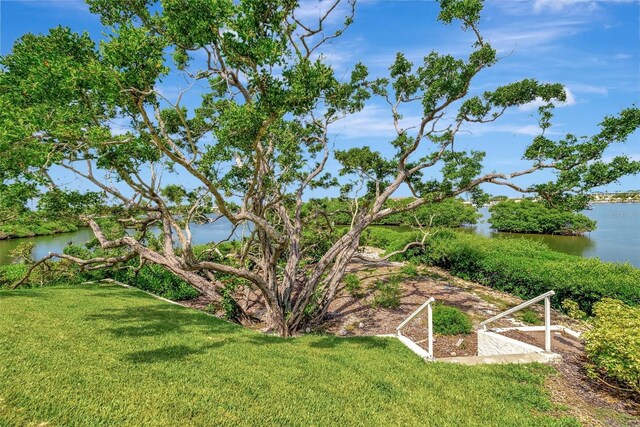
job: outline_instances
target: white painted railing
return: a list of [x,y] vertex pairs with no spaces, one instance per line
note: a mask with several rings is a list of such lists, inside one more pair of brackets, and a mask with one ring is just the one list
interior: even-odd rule
[[431,297],[400,324],[396,330],[398,338],[408,346],[411,350],[424,357],[424,350],[408,338],[403,336],[401,332],[402,328],[404,327],[412,320],[424,310],[427,309],[428,346],[428,353],[427,358],[432,359],[434,358],[433,354],[433,339],[432,316],[432,304],[436,300],[432,297]]
[[[530,306],[544,299],[545,307],[545,316],[544,314],[545,325],[544,329],[545,333],[545,351],[550,352],[551,350],[551,314],[550,297],[556,294],[554,291],[550,291],[516,306],[484,321],[479,324],[483,329],[487,329],[487,324],[491,323],[504,317]],[[504,328],[507,329],[512,329],[510,328]],[[520,328],[512,328],[516,329]]]

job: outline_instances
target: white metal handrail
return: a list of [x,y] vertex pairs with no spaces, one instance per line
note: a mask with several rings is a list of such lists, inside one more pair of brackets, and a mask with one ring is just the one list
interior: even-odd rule
[[550,306],[550,297],[556,294],[554,291],[549,291],[537,297],[522,303],[517,306],[507,310],[482,322],[478,325],[485,329],[486,329],[486,325],[502,318],[527,307],[544,299],[545,303],[545,351],[551,351],[551,329]]
[[433,342],[432,319],[432,304],[436,300],[431,296],[427,301],[418,308],[397,327],[397,334],[402,336],[401,329],[406,325],[426,308],[427,309],[428,345],[428,349],[429,357],[433,359]]

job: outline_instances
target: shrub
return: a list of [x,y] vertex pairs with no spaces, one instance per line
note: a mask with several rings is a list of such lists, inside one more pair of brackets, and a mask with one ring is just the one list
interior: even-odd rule
[[405,277],[409,277],[409,278],[413,277],[417,277],[419,275],[417,267],[414,265],[407,265],[403,267],[402,266],[401,272]]
[[33,259],[32,254],[35,247],[35,243],[31,241],[22,242],[17,245],[14,249],[10,251],[10,255],[16,263],[30,263]]
[[542,203],[525,200],[518,202],[510,200],[498,203],[490,208],[491,216],[488,220],[492,227],[500,231],[523,233],[532,233],[553,234],[572,235],[581,234],[595,229],[596,223],[584,215],[577,213],[548,208]]
[[640,308],[628,306],[619,301],[611,299],[605,299],[594,305],[593,311],[595,315],[593,322],[593,329],[585,334],[585,349],[591,365],[592,374],[601,374],[608,378],[616,380],[636,393],[640,393]]
[[[29,278],[20,286],[26,288],[65,284],[78,284],[88,280],[88,273],[79,272],[75,266],[70,266],[70,262],[64,260],[64,264],[57,263],[56,267],[64,265],[64,268],[48,268],[43,265],[36,267],[31,273]],[[26,275],[29,268],[28,264],[20,263],[22,264],[13,264],[0,266],[0,288],[10,288]]]
[[[550,290],[555,290],[557,296],[551,300],[555,307],[560,307],[559,302],[568,299],[575,301],[579,309],[589,314],[594,303],[606,297],[618,299],[630,305],[640,305],[640,270],[628,264],[608,263],[592,258],[584,258],[552,251],[544,244],[521,238],[489,238],[473,234],[445,230],[430,237],[423,248],[415,248],[395,258],[441,267],[462,278],[475,281],[519,296],[526,299],[534,297]],[[388,250],[395,250],[395,245],[410,241],[416,237],[409,233],[396,233],[395,237],[388,229],[385,237],[391,244]]]
[[175,300],[182,300],[194,298],[199,295],[198,291],[172,273],[157,265],[145,265],[137,274],[131,269],[124,269],[113,271],[113,278],[119,281],[168,299]]
[[[159,265],[144,265],[137,274],[133,269],[139,265],[137,260],[130,261],[126,267],[121,266],[88,271],[82,271],[75,263],[65,260],[51,262],[51,269],[42,266],[35,269],[23,287],[78,284],[87,281],[98,281],[107,277],[152,293],[159,296],[176,301],[196,298],[200,293],[187,283]],[[25,275],[28,268],[28,264],[13,264],[5,266],[0,266],[0,287],[9,287]],[[63,249],[65,254],[81,258],[88,258],[94,256],[110,256],[116,253],[95,247],[89,248],[83,245],[68,245]],[[203,245],[194,247],[194,251],[198,256],[216,259],[223,256],[216,253],[205,253],[207,247]],[[223,294],[226,315],[232,317],[238,312],[231,304],[231,300],[227,294]],[[235,243],[230,242],[219,247],[224,253],[231,250]],[[232,292],[238,284],[229,282],[225,288],[226,292]]]
[[233,297],[233,293],[237,286],[233,285],[226,285],[222,290],[222,294],[221,307],[224,311],[224,317],[229,320],[238,321],[241,319],[243,312],[241,308],[238,304]]
[[401,293],[400,284],[400,277],[395,276],[386,281],[378,280],[375,285],[374,299],[372,305],[373,307],[394,308],[398,307],[400,304]]
[[422,237],[416,232],[410,231],[400,232],[387,227],[372,227],[365,229],[361,237],[361,244],[365,246],[370,246],[386,250],[389,252],[401,249],[409,242],[418,240]]
[[25,217],[6,223],[0,225],[0,235],[3,238],[12,238],[29,237],[62,233],[67,232],[77,231],[78,227],[71,221],[53,220],[55,221],[46,221],[39,219]]
[[440,304],[435,304],[433,311],[433,330],[435,334],[446,335],[469,334],[472,330],[472,323],[470,318],[468,315],[457,308]]
[[540,317],[540,315],[530,308],[522,309],[518,314],[519,319],[527,324],[534,325],[539,325],[543,323]]
[[5,288],[10,287],[14,283],[24,276],[27,272],[28,266],[24,264],[9,264],[11,265],[0,266],[0,288]]
[[344,277],[345,288],[349,294],[355,298],[361,298],[363,295],[361,282],[357,275],[352,273],[348,274]]
[[579,307],[578,303],[574,301],[569,299],[563,300],[561,305],[563,309],[567,314],[570,317],[576,320],[583,320],[587,318],[587,314],[582,310]]
[[[136,275],[132,268],[118,269],[105,269],[81,272],[76,265],[66,261],[55,262],[54,268],[50,269],[40,267],[35,269],[26,283],[21,286],[29,287],[77,284],[87,281],[94,281],[106,278],[112,278],[121,282],[172,300],[182,300],[194,298],[199,295],[198,291],[176,276],[157,265],[146,265]],[[29,266],[25,264],[13,264],[0,267],[0,288],[7,288],[11,286],[25,275]]]
[[[383,225],[395,225],[416,226],[417,222],[423,226],[444,227],[459,227],[465,224],[475,224],[481,216],[477,211],[475,207],[464,203],[462,199],[450,198],[439,202],[431,204],[423,205],[414,210],[391,215],[379,221],[378,224]],[[395,207],[405,206],[414,200],[413,198],[404,198],[396,200],[390,200],[387,205]]]

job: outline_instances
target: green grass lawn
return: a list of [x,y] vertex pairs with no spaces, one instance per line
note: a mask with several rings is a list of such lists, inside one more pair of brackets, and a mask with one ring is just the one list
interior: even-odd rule
[[344,338],[312,336],[286,340],[247,330],[196,311],[159,301],[139,291],[111,286],[80,286],[0,291],[0,426],[101,426],[274,425],[327,426],[359,425],[506,426],[577,425],[563,411],[552,404],[542,385],[551,368],[540,366],[487,366],[473,367],[425,363],[392,338]]

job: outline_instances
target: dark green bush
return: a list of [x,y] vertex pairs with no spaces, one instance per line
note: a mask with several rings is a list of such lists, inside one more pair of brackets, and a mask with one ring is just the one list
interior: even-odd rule
[[[87,281],[95,281],[107,278],[111,278],[124,283],[172,300],[181,300],[193,298],[199,295],[199,292],[177,277],[160,266],[154,265],[144,266],[136,276],[132,268],[118,269],[108,269],[89,271],[81,271],[74,265],[66,261],[61,261],[56,264],[54,269],[36,269],[23,287],[30,287],[77,284]],[[0,267],[0,288],[8,288],[24,276],[28,268],[27,264],[13,264]]]
[[199,295],[199,292],[184,281],[162,267],[158,265],[146,265],[137,274],[131,269],[122,269],[111,272],[114,279],[124,283],[152,293],[165,298],[173,300],[182,300],[194,298]]
[[516,201],[510,200],[498,203],[490,208],[491,216],[488,221],[497,230],[510,232],[573,235],[595,230],[596,222],[582,214],[547,208],[544,204],[528,200]]
[[440,304],[435,304],[433,311],[433,330],[435,334],[446,335],[469,334],[472,330],[472,322],[468,315],[457,308]]
[[[408,226],[420,224],[423,226],[444,227],[459,227],[465,224],[475,224],[481,216],[474,206],[463,203],[462,199],[450,198],[436,203],[424,205],[414,210],[392,215],[379,221],[378,224],[383,225],[401,225]],[[391,200],[387,203],[391,207],[399,207],[406,206],[415,199],[412,198],[402,198],[404,199]]]
[[361,237],[361,244],[365,246],[370,246],[383,249],[389,252],[402,249],[411,241],[418,241],[422,238],[419,232],[411,231],[398,231],[391,228],[379,226],[366,228]]
[[[197,297],[200,293],[187,283],[159,265],[144,265],[136,275],[135,269],[138,265],[138,260],[132,260],[128,265],[89,271],[83,271],[76,265],[68,261],[56,261],[52,263],[53,269],[40,268],[34,271],[31,278],[22,286],[26,287],[55,285],[62,284],[77,284],[87,281],[98,281],[102,279],[113,279],[128,285],[133,286],[171,300],[184,300]],[[208,245],[199,245],[193,248],[196,256],[202,260],[221,261],[227,253],[237,248],[238,242],[227,242],[217,246],[217,251],[207,251]],[[242,280],[230,277],[219,277],[225,284],[222,294],[223,300],[223,308],[229,318],[235,318],[239,312],[234,306],[230,294],[237,286],[242,285]],[[23,277],[29,267],[24,264],[14,264],[6,266],[0,266],[0,287],[7,288]],[[92,244],[89,249],[84,245],[69,245],[64,248],[65,254],[85,259],[96,256],[114,256],[113,250],[104,250]],[[114,233],[120,232],[114,229]]]

